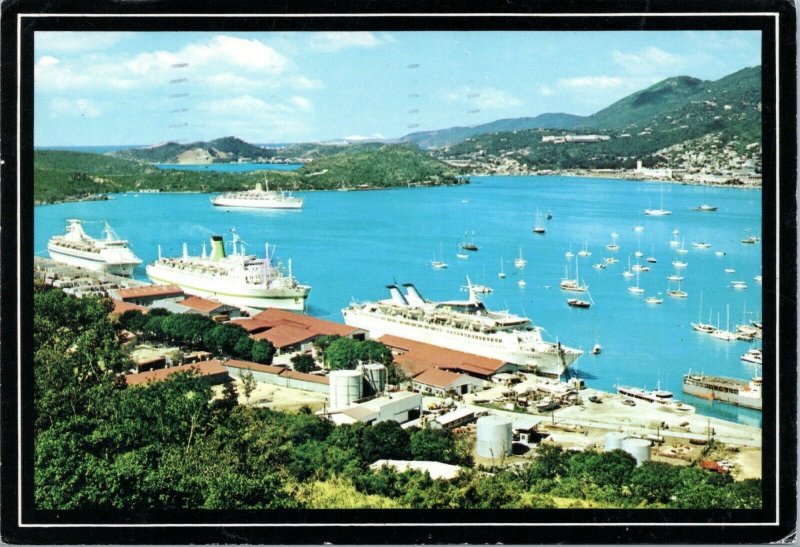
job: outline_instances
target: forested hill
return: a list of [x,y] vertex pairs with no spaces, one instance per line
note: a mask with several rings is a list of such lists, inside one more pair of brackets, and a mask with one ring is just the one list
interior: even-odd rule
[[162,170],[148,164],[102,155],[64,151],[37,150],[34,157],[34,198],[37,203],[49,203],[96,194],[143,190],[212,192],[253,188],[267,174],[272,189],[297,190],[379,188],[398,186],[455,184],[461,182],[454,168],[432,157],[413,145],[356,145],[327,151],[330,155],[309,163],[298,171],[267,171],[237,172]]
[[274,150],[253,145],[235,137],[225,137],[206,142],[199,141],[187,144],[181,144],[172,142],[141,148],[135,148],[120,150],[109,154],[113,156],[151,163],[226,163],[243,159],[267,159],[274,156]]

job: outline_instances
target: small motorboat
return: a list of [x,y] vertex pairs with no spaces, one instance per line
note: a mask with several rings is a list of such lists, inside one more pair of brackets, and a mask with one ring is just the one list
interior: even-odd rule
[[571,298],[566,301],[570,307],[579,308],[588,308],[592,305],[589,301]]

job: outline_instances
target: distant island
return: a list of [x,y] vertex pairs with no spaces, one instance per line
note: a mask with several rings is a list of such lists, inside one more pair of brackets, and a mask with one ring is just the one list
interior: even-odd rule
[[[371,142],[301,143],[278,147],[257,146],[233,136],[184,144],[172,142],[120,150],[105,155],[37,149],[34,162],[34,199],[39,204],[74,199],[92,199],[110,192],[145,190],[215,192],[250,188],[268,176],[271,188],[290,190],[370,189],[403,186],[430,186],[462,184],[470,174],[542,175],[562,174],[752,187],[761,187],[761,66],[741,70],[713,82],[684,76],[669,78],[622,99],[588,117],[553,112],[531,117],[498,120],[482,125],[415,132],[391,141]],[[256,163],[304,164],[298,171],[238,172],[163,170],[152,164],[183,164]]]

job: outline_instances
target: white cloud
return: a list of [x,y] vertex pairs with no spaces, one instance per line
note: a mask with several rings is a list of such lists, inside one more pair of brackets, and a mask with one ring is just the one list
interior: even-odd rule
[[622,78],[610,76],[583,76],[581,77],[567,78],[558,80],[558,86],[563,87],[577,89],[600,90],[605,90],[617,88],[622,86],[626,83]]
[[291,98],[291,103],[297,108],[302,111],[310,112],[314,110],[314,106],[312,102],[306,98],[301,96],[295,96]]
[[227,66],[240,67],[249,70],[265,71],[274,74],[283,72],[288,64],[288,60],[274,49],[259,40],[251,39],[245,39],[223,35],[213,36],[209,42],[198,44],[189,44],[177,54],[181,62],[187,62],[191,64],[213,64],[220,63]]
[[390,34],[386,33],[376,34],[371,32],[319,32],[312,35],[309,44],[313,51],[324,52],[337,52],[344,49],[353,48],[370,48],[379,46],[388,43],[394,42],[394,38]]
[[450,102],[463,104],[480,109],[489,110],[499,110],[514,107],[523,104],[522,101],[506,91],[491,87],[476,89],[469,86],[464,86],[456,90],[445,95],[445,99]]
[[544,96],[549,96],[554,94],[554,90],[549,86],[545,85],[541,85],[537,87],[537,89],[540,94]]
[[[635,74],[667,73],[672,74],[676,71],[686,68],[689,64],[688,59],[679,55],[673,54],[656,47],[649,47],[644,50],[637,53],[625,53],[615,49],[612,53],[612,60],[630,73]],[[696,57],[693,62],[698,60]]]
[[36,52],[63,53],[68,54],[104,50],[136,34],[131,32],[81,32],[59,31],[38,31],[33,34]]
[[102,108],[97,104],[87,99],[73,99],[55,98],[50,103],[50,109],[53,114],[60,117],[77,117],[98,118],[102,113]]

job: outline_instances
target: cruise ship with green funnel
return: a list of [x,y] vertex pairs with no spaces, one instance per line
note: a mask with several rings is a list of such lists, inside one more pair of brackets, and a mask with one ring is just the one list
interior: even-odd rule
[[265,258],[258,258],[254,255],[245,253],[245,244],[233,229],[232,253],[227,255],[222,235],[211,236],[211,252],[207,255],[205,243],[201,256],[189,256],[184,242],[182,256],[175,258],[162,258],[160,245],[158,260],[146,266],[146,273],[154,284],[176,284],[188,294],[211,298],[225,304],[247,309],[260,310],[268,308],[276,308],[303,312],[311,287],[300,284],[292,274],[290,259],[286,271],[280,263],[273,263],[269,245],[265,245]]

